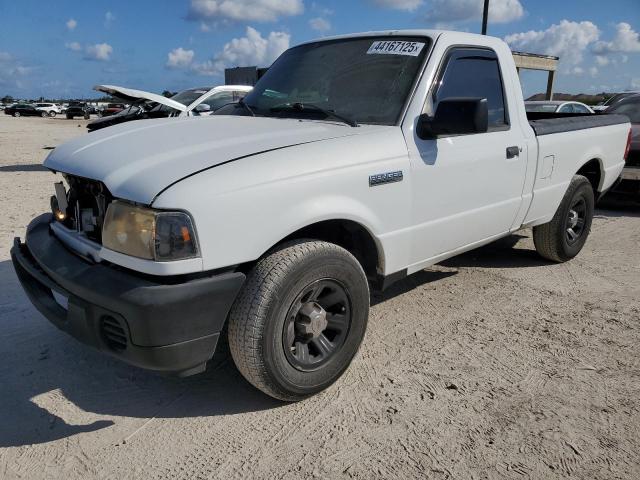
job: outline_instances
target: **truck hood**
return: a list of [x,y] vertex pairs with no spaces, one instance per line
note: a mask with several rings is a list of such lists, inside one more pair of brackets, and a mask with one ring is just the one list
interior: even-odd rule
[[70,174],[103,182],[114,197],[150,205],[158,194],[169,186],[191,175],[224,163],[270,151],[307,143],[360,134],[387,127],[363,126],[354,128],[341,124],[290,119],[263,118],[236,116],[209,116],[136,121],[110,127],[79,137],[61,145],[51,152],[45,161],[44,166],[54,171]]
[[187,111],[187,106],[179,102],[163,96],[149,92],[110,85],[99,85],[94,86],[94,90],[116,97],[123,100],[128,103],[138,103],[141,101],[151,101],[168,106],[182,112]]

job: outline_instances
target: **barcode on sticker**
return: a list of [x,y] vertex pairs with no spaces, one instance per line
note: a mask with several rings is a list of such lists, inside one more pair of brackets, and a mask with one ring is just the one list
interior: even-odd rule
[[405,41],[377,41],[372,44],[367,53],[368,54],[388,54],[399,55],[418,56],[426,43]]

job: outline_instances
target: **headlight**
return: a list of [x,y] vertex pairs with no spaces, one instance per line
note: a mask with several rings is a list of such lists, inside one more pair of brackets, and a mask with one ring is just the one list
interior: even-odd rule
[[113,201],[108,207],[105,217],[102,235],[102,240],[105,247],[118,252],[141,258],[159,261],[165,261],[178,260],[199,257],[199,252],[195,232],[190,216],[182,212],[169,212],[140,207],[121,201]]

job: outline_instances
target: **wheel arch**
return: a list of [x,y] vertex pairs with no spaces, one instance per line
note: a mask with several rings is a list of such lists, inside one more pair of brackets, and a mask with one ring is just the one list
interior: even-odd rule
[[600,158],[592,158],[582,164],[582,166],[577,170],[576,175],[581,175],[587,178],[591,184],[595,194],[597,197],[597,192],[601,191],[604,177],[604,171],[602,161]]
[[[318,221],[296,229],[273,244],[264,252],[263,256],[284,243],[299,239],[310,239],[324,241],[338,245],[351,253],[359,262],[369,280],[374,282],[384,270],[385,259],[383,246],[369,228],[357,221],[345,218],[337,218]],[[251,263],[244,268],[250,269]]]

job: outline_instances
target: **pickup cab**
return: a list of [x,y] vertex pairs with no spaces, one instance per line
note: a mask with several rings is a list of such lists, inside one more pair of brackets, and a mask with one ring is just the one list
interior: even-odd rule
[[416,30],[367,33],[330,38],[298,45],[284,52],[243,101],[209,117],[148,120],[106,128],[63,144],[52,151],[43,164],[65,180],[56,183],[50,211],[32,220],[24,241],[16,237],[11,256],[18,276],[31,301],[50,321],[79,340],[136,366],[184,375],[202,372],[220,340],[228,341],[233,360],[246,379],[267,394],[285,401],[298,401],[329,387],[348,368],[365,336],[372,289],[382,289],[414,272],[523,229],[532,228],[536,251],[551,262],[567,262],[581,251],[590,233],[595,199],[613,185],[624,167],[630,129],[628,117],[619,116],[527,114],[514,61],[507,45],[500,39],[458,32]]

